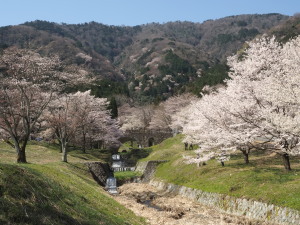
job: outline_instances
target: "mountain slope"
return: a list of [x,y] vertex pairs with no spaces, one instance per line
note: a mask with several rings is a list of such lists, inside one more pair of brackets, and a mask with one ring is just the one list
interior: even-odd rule
[[[233,54],[242,47],[245,42],[252,39],[256,36],[266,32],[273,27],[285,22],[289,17],[278,14],[266,14],[262,15],[245,15],[233,16],[215,20],[208,20],[203,23],[181,22],[171,22],[163,24],[155,23],[131,27],[121,26],[109,26],[93,22],[75,25],[59,24],[43,21],[27,22],[19,26],[0,27],[0,48],[16,45],[23,48],[32,48],[45,55],[58,54],[65,64],[69,65],[73,64],[86,70],[100,82],[97,86],[101,86],[101,80],[109,80],[113,82],[125,81],[128,90],[124,91],[132,97],[137,99],[141,97],[145,100],[151,101],[164,99],[174,94],[183,92],[187,90],[197,92],[203,87],[194,88],[191,83],[209,84],[207,75],[212,73],[207,70],[219,64],[225,64],[226,57]],[[227,71],[223,70],[220,77],[225,78]],[[95,93],[103,93],[103,91],[96,90]]]
[[268,33],[270,35],[275,35],[279,41],[286,42],[290,39],[295,37],[299,35],[300,33],[300,14],[299,14],[292,17],[290,18],[283,23],[279,24],[279,25],[272,28],[270,30]]
[[[202,87],[198,88],[194,91],[199,93],[203,86],[211,83],[202,81],[210,79],[204,75],[209,74],[208,70],[218,64],[224,65],[228,56],[236,53],[243,45],[247,41],[251,40],[258,35],[265,33],[271,28],[286,20],[288,17],[277,14],[268,14],[266,15],[245,15],[233,16],[215,20],[210,20],[203,23],[179,22],[175,22],[163,24],[149,24],[142,27],[142,31],[137,34],[134,38],[133,44],[125,48],[124,52],[116,58],[115,62],[123,71],[129,79],[129,87],[132,92],[139,92],[144,95],[152,96],[167,97],[175,93],[179,93],[186,90],[186,85],[192,83],[203,83]],[[221,76],[224,78],[227,71],[225,70]]]

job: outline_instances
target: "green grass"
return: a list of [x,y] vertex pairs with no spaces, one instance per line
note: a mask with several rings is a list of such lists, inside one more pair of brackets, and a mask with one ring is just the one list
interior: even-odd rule
[[136,216],[130,211],[112,199],[92,178],[84,162],[99,160],[95,155],[103,153],[101,152],[90,154],[83,154],[78,151],[72,151],[68,157],[69,163],[60,162],[61,155],[55,145],[50,146],[34,144],[29,145],[27,151],[28,164],[19,164],[15,163],[15,151],[4,143],[0,143],[0,224],[55,224],[60,225],[67,224],[82,225],[105,224],[109,225],[114,224],[145,224],[144,219]]
[[185,163],[182,154],[193,154],[193,151],[184,151],[184,146],[181,142],[183,137],[182,134],[164,141],[160,144],[153,147],[153,152],[144,160],[170,160],[160,165],[155,174],[156,178],[160,179],[166,182],[198,189],[208,192],[220,193],[233,196],[261,201],[300,210],[300,157],[291,157],[291,161],[292,171],[286,172],[283,167],[281,157],[273,154],[257,151],[253,151],[250,155],[250,164],[244,164],[242,155],[238,153],[232,156],[230,161],[225,162],[225,168],[215,160],[210,160],[205,166],[197,167],[195,164],[189,165]]
[[182,142],[183,137],[184,136],[180,135],[175,136],[175,137],[167,139],[160,144],[156,145],[151,147],[152,151],[150,155],[146,158],[140,160],[140,161],[157,160],[172,160],[176,159],[182,154],[184,149],[184,145]]
[[133,178],[140,177],[142,174],[138,172],[134,171],[125,171],[123,172],[114,172],[114,175],[116,179],[122,181],[129,180]]
[[[143,149],[135,148],[131,148],[131,147],[127,149],[124,148],[124,145],[120,147],[119,153],[123,159],[125,159],[128,165],[129,166],[134,167],[139,160],[147,157],[152,152],[152,148],[141,148]],[[126,150],[126,152],[123,152],[123,150]],[[129,143],[124,143],[127,144]]]
[[132,144],[129,140],[128,142],[123,143],[119,149],[121,149],[118,151],[124,151],[122,150],[131,151],[129,150],[133,148],[136,149],[138,148],[138,143],[135,141],[132,142]]

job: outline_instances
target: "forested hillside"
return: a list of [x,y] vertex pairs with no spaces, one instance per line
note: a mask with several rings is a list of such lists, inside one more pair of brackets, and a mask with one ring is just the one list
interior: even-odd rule
[[21,25],[4,27],[0,28],[0,45],[1,49],[14,45],[35,50],[44,55],[58,54],[61,60],[67,65],[75,66],[76,70],[85,69],[91,76],[96,78],[91,85],[83,87],[75,87],[69,91],[77,90],[92,89],[92,93],[100,97],[120,94],[144,102],[158,102],[178,93],[189,91],[199,94],[200,90],[206,85],[214,85],[221,82],[227,75],[226,57],[235,53],[241,48],[245,42],[252,39],[258,35],[265,33],[274,27],[284,23],[289,17],[278,14],[267,14],[263,15],[245,15],[233,16],[215,20],[208,20],[203,23],[181,22],[171,22],[163,24],[153,23],[131,27],[123,26],[110,26],[94,22],[70,25],[66,24],[58,24],[45,21],[39,21],[27,22]]

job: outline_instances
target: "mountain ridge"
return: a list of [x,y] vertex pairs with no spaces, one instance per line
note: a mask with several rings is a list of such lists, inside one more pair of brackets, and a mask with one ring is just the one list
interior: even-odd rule
[[[210,82],[198,81],[210,73],[210,69],[215,70],[214,66],[225,68],[226,58],[241,49],[245,42],[254,38],[287,21],[290,17],[275,13],[270,14],[255,14],[231,16],[214,20],[207,20],[202,23],[184,22],[178,21],[161,24],[155,23],[133,26],[112,26],[94,22],[79,24],[60,24],[39,20],[15,26],[0,27],[0,49],[14,45],[24,48],[33,49],[44,55],[58,54],[63,62],[68,65],[73,64],[88,71],[93,76],[97,78],[98,84],[105,80],[109,80],[113,82],[126,82],[128,96],[152,102],[156,100],[160,101],[172,95],[187,91],[199,93],[201,87],[194,88],[190,83],[203,83],[202,87]],[[227,70],[217,72],[218,82],[226,76]]]

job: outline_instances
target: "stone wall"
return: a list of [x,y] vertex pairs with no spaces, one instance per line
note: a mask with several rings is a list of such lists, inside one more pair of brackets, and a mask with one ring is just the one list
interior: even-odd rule
[[96,162],[88,162],[86,164],[93,177],[97,182],[100,185],[104,187],[105,187],[107,178],[112,176],[113,178],[113,172],[110,167],[108,163]]
[[300,212],[289,208],[281,207],[252,200],[242,199],[237,198],[216,193],[210,193],[199,190],[177,185],[171,184],[166,183],[152,179],[149,183],[159,189],[168,193],[178,194],[180,195],[199,202],[201,204],[216,208],[226,213],[240,216],[244,216],[250,219],[254,219],[263,221],[267,221],[287,225],[300,225]]
[[167,162],[166,160],[155,160],[157,161],[153,161],[139,162],[136,167],[135,171],[137,171],[143,174],[141,178],[141,181],[144,182],[149,182],[154,176],[155,171],[157,166],[162,163]]
[[145,170],[148,163],[148,161],[141,161],[143,162],[138,162],[136,166],[135,171],[140,172],[142,174],[143,174]]

